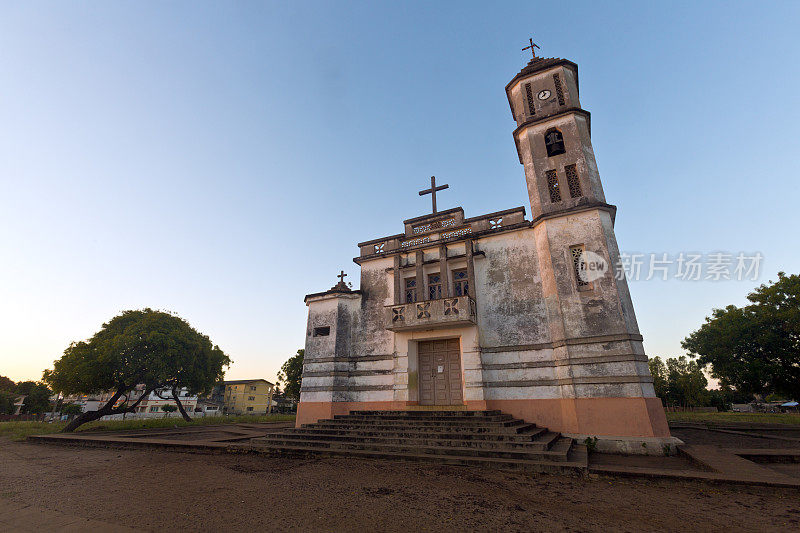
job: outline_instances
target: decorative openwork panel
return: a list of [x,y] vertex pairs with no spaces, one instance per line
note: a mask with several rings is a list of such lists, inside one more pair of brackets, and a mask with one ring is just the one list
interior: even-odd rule
[[425,302],[416,304],[417,319],[421,319],[430,318],[430,310],[431,302]]
[[404,315],[405,307],[396,307],[392,308],[392,323],[404,322],[405,318]]
[[553,78],[555,86],[556,94],[558,102],[561,106],[565,105],[565,101],[564,94],[560,77],[558,73],[553,74]]
[[502,227],[503,218],[501,217],[497,217],[499,218],[489,219],[489,223],[490,229],[498,229]]
[[572,164],[565,167],[569,191],[572,198],[577,198],[582,196],[582,192],[579,177],[577,172],[576,165]]
[[582,264],[583,260],[584,246],[574,246],[570,248],[573,265],[573,268],[576,281],[578,287],[585,287],[589,285],[589,282],[585,281],[581,273],[583,268]]
[[385,245],[387,243],[380,243],[374,245],[374,249],[375,253],[381,253],[384,251]]
[[441,233],[441,239],[445,239],[456,238],[471,234],[473,229],[470,227],[466,227],[461,229],[449,232]]
[[415,234],[420,234],[429,232],[438,229],[443,228],[452,227],[456,225],[456,221],[453,217],[452,219],[448,219],[437,221],[431,223],[419,225],[412,228],[412,232]]
[[458,304],[458,299],[444,299],[444,315],[459,315]]
[[529,83],[525,85],[526,97],[530,116],[535,114],[534,100],[531,85]]
[[557,175],[555,170],[546,170],[546,175],[550,199],[551,203],[556,203],[562,201]]
[[404,248],[410,247],[430,242],[430,237],[426,236],[401,242],[401,247]]

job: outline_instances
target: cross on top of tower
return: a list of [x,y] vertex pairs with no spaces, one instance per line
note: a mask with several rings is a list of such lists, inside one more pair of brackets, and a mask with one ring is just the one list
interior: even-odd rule
[[340,279],[340,283],[344,283],[344,277],[348,276],[345,274],[343,270],[341,270],[339,275],[336,276]]
[[431,176],[431,188],[425,190],[419,191],[419,195],[422,196],[426,194],[432,194],[432,213],[435,214],[437,213],[436,192],[442,190],[449,188],[449,184],[445,184],[437,187],[435,183],[435,176]]
[[535,48],[541,48],[531,40],[533,38],[529,38],[530,45],[529,46],[522,49],[522,51],[529,49],[531,50],[532,56],[535,60],[536,56],[535,53]]

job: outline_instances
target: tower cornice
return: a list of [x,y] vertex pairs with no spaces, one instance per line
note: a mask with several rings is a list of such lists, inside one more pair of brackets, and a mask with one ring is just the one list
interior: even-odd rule
[[532,74],[554,68],[560,66],[566,66],[571,68],[574,70],[576,78],[576,86],[578,83],[578,65],[570,60],[559,58],[535,58],[529,62],[527,66],[522,69],[505,87],[506,92],[509,93],[510,88],[519,80]]

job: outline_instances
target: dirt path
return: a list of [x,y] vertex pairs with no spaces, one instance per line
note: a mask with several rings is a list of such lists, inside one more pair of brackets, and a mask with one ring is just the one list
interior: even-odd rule
[[502,530],[507,531],[570,530],[583,531],[671,531],[792,530],[800,528],[800,490],[733,486],[662,480],[599,478],[592,479],[394,462],[329,459],[304,460],[222,455],[198,455],[160,451],[77,448],[1,441],[0,449],[0,497],[7,502],[20,503],[145,530],[220,531],[248,528],[259,530],[324,531]]

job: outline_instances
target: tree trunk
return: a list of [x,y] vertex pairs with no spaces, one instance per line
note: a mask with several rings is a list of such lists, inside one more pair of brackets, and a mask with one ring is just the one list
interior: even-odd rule
[[88,411],[81,414],[68,423],[66,427],[61,432],[71,432],[81,425],[85,423],[91,422],[100,418],[105,415],[111,413],[105,412],[101,409],[96,411]]
[[173,387],[172,392],[174,398],[178,408],[184,420],[188,422],[192,422],[192,418],[187,414],[183,406],[181,401],[179,400],[178,393],[175,387]]
[[113,407],[117,400],[124,395],[126,388],[121,387],[104,406],[96,411],[89,411],[81,414],[68,423],[62,432],[71,432],[81,425],[85,423],[100,419],[103,416],[128,412],[133,412],[144,397],[149,396],[151,390],[146,390],[142,397],[129,407],[114,409]]

